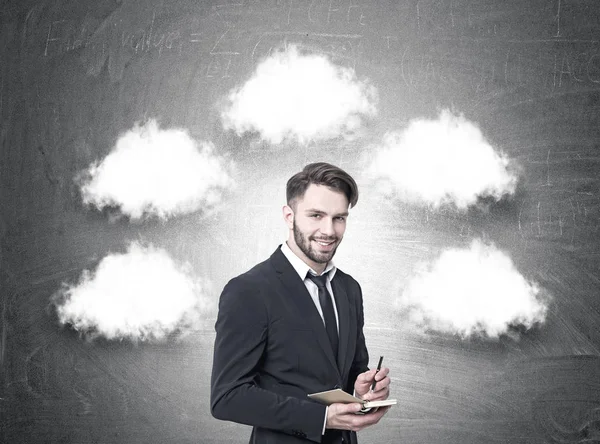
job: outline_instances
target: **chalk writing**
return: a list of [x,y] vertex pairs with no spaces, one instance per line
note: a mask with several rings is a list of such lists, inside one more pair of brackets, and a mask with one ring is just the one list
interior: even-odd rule
[[550,154],[551,150],[548,150],[547,158],[546,159],[547,173],[547,177],[546,186],[551,186],[550,179],[550,164],[549,160],[550,158]]
[[561,37],[560,29],[560,25],[561,5],[561,0],[558,0],[557,11],[555,18],[557,28],[556,32],[555,37]]
[[149,29],[140,29],[133,32],[126,30],[121,31],[121,47],[131,49],[134,53],[147,52],[154,50],[158,51],[159,56],[164,49],[171,50],[175,47],[179,47],[180,53],[183,44],[179,30],[175,30],[168,32],[157,32],[155,28],[155,13],[153,16]]
[[222,41],[225,37],[225,36],[229,34],[232,28],[228,26],[224,31],[218,38],[216,42],[210,51],[210,54],[213,55],[219,54],[226,55],[236,55],[241,54],[237,51],[229,51],[221,49],[219,49],[219,46]]
[[[93,51],[106,51],[110,40],[109,33],[99,36],[93,35],[93,30],[89,30],[84,26],[74,25],[64,20],[49,23],[44,45],[44,56],[49,57],[74,51],[83,48]],[[152,50],[157,50],[159,54],[165,49],[172,50],[180,38],[180,32],[176,30],[168,32],[156,33],[153,22],[149,30],[141,29],[133,31],[126,29],[119,31],[119,43],[120,47],[129,49],[135,53],[148,52]],[[116,22],[112,28],[117,28]]]
[[216,77],[223,78],[227,78],[231,77],[231,72],[232,62],[237,55],[233,55],[222,54],[220,55],[216,55],[211,57],[206,69],[206,74],[204,75],[208,78],[212,78]]
[[305,46],[309,48],[318,48],[321,53],[329,55],[337,63],[355,68],[357,64],[361,54],[362,49],[361,40],[363,36],[359,34],[344,34],[320,33],[297,31],[271,31],[262,33],[251,47],[250,56],[250,60],[258,60],[271,54],[275,48],[286,47],[289,36],[297,39],[301,46]]
[[48,54],[48,47],[50,43],[61,39],[54,37],[52,31],[56,26],[56,25],[64,22],[64,20],[59,20],[61,21],[55,21],[50,24],[48,28],[48,35],[47,35],[44,53],[45,56],[49,55]]
[[[0,118],[2,118],[3,114],[4,94],[4,86],[5,84],[4,79],[4,75],[0,74]],[[1,142],[3,141],[0,137],[0,146],[2,146]]]
[[82,415],[88,415],[92,414],[92,410],[93,404],[91,400],[91,394],[82,389],[77,390],[77,387],[73,387],[72,390],[75,394],[79,402],[83,409],[79,414]]
[[517,228],[520,234],[524,237],[544,238],[558,240],[562,239],[572,245],[577,242],[584,245],[588,242],[589,237],[595,235],[600,229],[600,202],[597,195],[586,195],[576,194],[564,189],[555,191],[554,195],[571,196],[563,199],[552,200],[546,195],[540,196],[545,200],[529,201],[522,201],[517,217]]
[[[564,6],[559,0],[555,9],[558,28],[552,37],[518,39],[512,21],[491,19],[493,13],[472,2],[419,0],[402,11],[414,14],[412,24],[409,19],[402,28],[381,34],[367,26],[370,4],[354,0],[287,0],[267,4],[257,0],[253,2],[222,3],[211,7],[208,16],[191,17],[188,21],[170,22],[161,16],[162,10],[157,10],[148,16],[147,23],[135,25],[117,19],[96,29],[87,22],[82,24],[59,17],[45,23],[43,38],[38,53],[47,58],[75,51],[83,54],[88,74],[98,74],[106,60],[113,60],[111,75],[119,76],[125,64],[134,56],[154,55],[169,57],[195,56],[206,79],[231,78],[244,64],[253,63],[291,42],[333,57],[334,62],[356,68],[367,52],[370,61],[379,58],[392,70],[399,73],[401,81],[410,88],[425,88],[433,92],[436,87],[465,86],[477,95],[492,93],[502,88],[526,87],[530,89],[555,91],[600,83],[600,49],[594,39],[564,39]],[[261,28],[249,26],[243,21],[247,14],[252,14],[275,25]],[[417,37],[405,38],[410,29],[415,29]]]
[[600,55],[594,45],[589,50],[577,51],[570,51],[571,45],[565,45],[565,50],[534,46],[525,46],[515,43],[506,48],[503,55],[499,53],[502,47],[495,48],[482,42],[467,49],[458,48],[454,46],[429,47],[406,45],[401,44],[397,37],[385,34],[382,38],[382,48],[398,65],[402,81],[409,87],[422,87],[430,88],[437,85],[462,84],[465,75],[471,79],[467,85],[476,93],[518,86],[525,86],[536,89],[548,89],[555,92],[562,88],[571,88],[600,83]]
[[[2,303],[2,311],[0,315],[0,319],[2,322],[2,326],[0,330],[0,370],[0,376],[3,376],[3,371],[5,363],[5,359],[7,347],[7,335],[9,327],[7,317],[7,298],[5,297]],[[3,257],[0,255],[0,263],[4,269],[8,269],[8,265],[4,263]],[[2,279],[3,288],[7,288],[6,281],[5,279]]]
[[[99,31],[65,20],[55,20],[49,23],[46,29],[42,51],[44,57],[48,58],[78,50],[85,51],[85,60],[92,65],[88,69],[89,73],[98,73],[109,52],[114,55],[113,36],[117,36],[118,46],[131,56],[155,53],[159,56],[165,53],[180,55],[185,51],[199,51],[206,56],[203,69],[207,78],[226,78],[231,76],[237,65],[237,56],[251,54],[251,60],[271,53],[273,49],[287,43],[288,36],[311,41],[310,46],[314,48],[321,47],[323,52],[348,61],[349,66],[356,66],[360,44],[353,42],[362,38],[362,34],[354,33],[287,31],[261,33],[248,52],[246,42],[254,36],[238,28],[233,21],[226,21],[220,8],[215,8],[214,17],[218,18],[223,27],[216,33],[194,24],[190,29],[161,29],[157,26],[156,13],[153,14],[148,26],[131,29],[120,21],[116,21]],[[357,5],[349,4],[345,12],[346,21],[359,9]],[[337,17],[336,7],[332,7],[330,21]],[[365,20],[362,12],[359,20]],[[238,4],[226,6],[241,6]]]
[[48,358],[46,355],[46,346],[38,346],[30,353],[25,358],[25,368],[23,382],[26,389],[29,393],[36,395],[42,395],[49,389],[48,378],[49,371],[48,366]]
[[453,1],[446,2],[438,1],[417,0],[414,9],[414,16],[417,32],[420,36],[457,37],[489,37],[502,36],[507,37],[513,34],[512,23],[509,21],[481,20],[481,12],[475,9],[477,5],[469,2],[462,3]]
[[288,25],[294,24],[298,25],[317,24],[324,24],[331,25],[339,24],[352,25],[361,27],[367,25],[365,11],[368,6],[362,5],[354,0],[289,0],[287,3],[287,9],[285,13],[285,24]]

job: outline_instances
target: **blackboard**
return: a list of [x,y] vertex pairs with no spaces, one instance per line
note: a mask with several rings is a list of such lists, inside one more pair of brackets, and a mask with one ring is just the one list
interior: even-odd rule
[[[414,118],[435,118],[442,108],[455,110],[477,124],[488,140],[521,165],[519,184],[514,195],[483,210],[462,211],[391,203],[365,185],[339,256],[340,267],[360,281],[365,295],[366,336],[372,358],[383,353],[392,372],[392,395],[400,401],[378,426],[359,433],[362,442],[461,443],[567,443],[600,441],[600,263],[599,259],[600,8],[594,0],[380,0],[92,1],[5,1],[0,12],[0,287],[1,291],[0,374],[1,441],[8,443],[155,443],[164,442],[240,443],[248,441],[249,428],[212,419],[208,401],[215,310],[206,313],[202,328],[183,339],[154,342],[91,340],[58,322],[50,298],[64,282],[73,282],[110,252],[123,252],[129,242],[139,240],[161,246],[212,283],[209,296],[215,303],[225,282],[267,257],[286,236],[280,213],[286,179],[310,161],[329,161],[360,177],[365,167],[365,152],[388,131],[402,129]],[[119,136],[138,122],[153,118],[166,127],[186,128],[194,139],[210,141],[237,165],[238,188],[218,213],[134,222],[85,207],[74,176],[109,153]],[[329,140],[301,145],[273,145],[223,129],[219,107],[229,91],[251,76],[258,63],[278,48],[290,44],[329,58],[333,64],[353,69],[359,78],[368,78],[379,91],[378,111],[359,138]],[[460,337],[433,332],[421,336],[405,329],[389,302],[407,282],[416,262],[433,258],[446,248],[466,245],[475,237],[489,240],[508,253],[522,274],[538,283],[552,299],[543,325],[494,339]]]

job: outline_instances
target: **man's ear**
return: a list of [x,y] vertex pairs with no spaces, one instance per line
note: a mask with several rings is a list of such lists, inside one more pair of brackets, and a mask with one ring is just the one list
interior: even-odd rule
[[294,212],[292,208],[290,206],[286,205],[282,208],[283,217],[287,225],[290,230],[293,229],[294,216]]

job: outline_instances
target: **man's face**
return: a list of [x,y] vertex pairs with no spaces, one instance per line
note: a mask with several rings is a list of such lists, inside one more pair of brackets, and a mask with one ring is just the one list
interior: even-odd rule
[[311,184],[306,191],[305,195],[296,201],[295,210],[291,210],[285,217],[293,232],[293,242],[298,249],[291,247],[298,255],[299,251],[306,262],[318,271],[332,259],[344,235],[348,215],[349,201],[342,192],[335,191],[325,186]]

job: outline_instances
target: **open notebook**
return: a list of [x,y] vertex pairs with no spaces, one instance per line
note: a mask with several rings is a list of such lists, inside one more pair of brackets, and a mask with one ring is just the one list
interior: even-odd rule
[[363,405],[361,412],[365,413],[372,408],[379,407],[388,406],[397,404],[396,399],[391,399],[372,401],[365,401],[353,396],[346,392],[340,389],[336,389],[310,394],[307,397],[327,405],[335,403],[358,403]]

